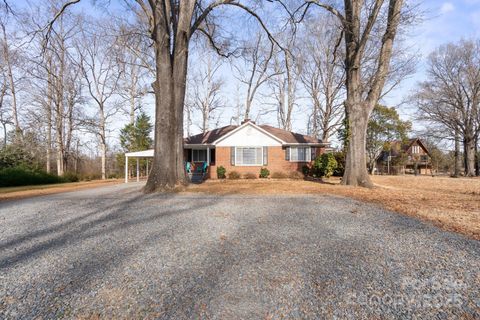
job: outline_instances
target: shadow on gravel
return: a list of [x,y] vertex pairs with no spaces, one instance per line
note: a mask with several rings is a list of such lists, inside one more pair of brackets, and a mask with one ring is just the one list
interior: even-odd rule
[[[51,305],[57,305],[59,292],[63,301],[69,301],[70,297],[91,293],[92,285],[95,281],[103,281],[109,275],[114,274],[114,269],[144,248],[161,243],[177,233],[186,232],[179,225],[174,228],[168,223],[159,228],[142,234],[137,232],[139,239],[124,244],[122,238],[107,246],[97,247],[92,251],[70,260],[67,263],[74,268],[58,268],[46,277],[38,278],[31,283],[34,288],[45,288],[56,293],[41,300],[35,307],[41,316],[54,317],[58,316],[58,310],[52,309]],[[140,195],[116,205],[110,213],[93,221],[80,225],[80,230],[75,229],[74,233],[64,234],[12,257],[2,263],[1,267],[5,268],[63,246],[75,248],[75,244],[96,237],[103,237],[109,234],[118,233],[123,234],[129,231],[135,231],[141,225],[148,225],[173,215],[180,215],[204,208],[213,204],[210,200],[200,199],[179,209],[159,207],[160,212],[154,208],[165,200],[175,200],[176,195],[161,196],[157,199],[157,195]],[[104,223],[111,223],[108,227],[92,232],[88,230]],[[87,317],[93,316],[90,311],[86,310]],[[150,203],[145,208],[141,203]],[[138,213],[132,215],[132,210]],[[56,283],[51,283],[54,278]]]
[[[235,231],[213,241],[205,241],[200,262],[182,261],[171,278],[167,279],[166,292],[143,292],[158,303],[152,310],[144,305],[148,299],[136,301],[132,308],[148,310],[147,314],[125,314],[126,306],[120,303],[116,314],[110,317],[150,317],[149,313],[161,315],[152,317],[169,319],[188,318],[267,318],[280,315],[280,310],[285,318],[317,318],[321,315],[338,317],[371,318],[412,316],[412,312],[389,305],[375,305],[370,309],[358,306],[356,293],[392,295],[402,293],[401,278],[407,276],[420,281],[441,274],[435,267],[435,256],[445,252],[431,244],[444,245],[462,238],[400,215],[387,214],[380,210],[353,200],[339,203],[326,197],[323,203],[307,206],[314,198],[291,197],[283,202],[266,202],[265,197],[243,197],[235,203],[225,195],[217,197],[172,195],[166,196],[137,194],[110,207],[103,203],[102,207],[65,223],[36,231],[31,235],[24,235],[3,245],[6,249],[36,241],[31,247],[0,260],[0,268],[9,268],[60,248],[68,247],[75,251],[75,244],[99,237],[107,243],[72,258],[67,263],[73,267],[54,268],[49,275],[32,279],[32,288],[45,288],[53,293],[35,303],[35,314],[49,318],[57,317],[59,312],[53,307],[59,299],[67,305],[71,298],[85,295],[93,303],[88,310],[72,310],[79,315],[93,316],[105,307],[95,296],[88,296],[97,282],[103,284],[109,276],[117,276],[118,266],[127,261],[140,250],[153,246],[159,250],[164,248],[160,244],[176,235],[188,234],[195,241],[195,231],[201,232],[202,225],[182,224],[174,226],[168,218],[192,213],[209,214],[203,209],[210,207],[228,208],[233,205],[245,207],[231,209],[235,216]],[[422,252],[430,252],[431,267],[425,269],[424,257],[416,257],[416,251],[407,250],[410,245]],[[160,284],[149,283],[147,263],[144,282],[147,290]],[[132,240],[121,238],[133,232],[136,236]],[[451,274],[461,270],[461,265],[451,269]],[[427,308],[417,312],[427,312],[425,316],[433,316]],[[155,226],[142,233],[144,225]],[[258,214],[257,208],[263,206],[264,214]],[[121,285],[121,280],[115,279],[114,285]],[[295,212],[285,212],[293,207]],[[148,261],[155,264],[163,261]],[[395,250],[401,245],[403,250]]]
[[[136,204],[140,204],[145,200],[157,196],[140,194],[130,199],[122,201],[113,206],[108,206],[107,208],[103,205],[98,209],[81,216],[72,219],[64,223],[40,230],[28,233],[6,242],[0,245],[0,250],[16,249],[14,247],[25,245],[29,242],[38,242],[24,250],[15,250],[16,252],[0,259],[0,269],[6,268],[33,258],[44,252],[85,240],[109,233],[118,232],[124,229],[153,220],[171,215],[184,213],[194,209],[200,208],[197,203],[185,210],[167,210],[156,215],[142,217],[133,215],[129,217],[129,211]],[[160,199],[167,200],[176,197],[173,193],[172,195],[159,195]],[[98,229],[99,225],[106,224],[114,224]],[[83,222],[82,221],[99,215],[94,219]],[[42,237],[50,237],[43,241]],[[105,210],[110,212],[104,215]],[[128,217],[126,221],[121,220]],[[96,228],[99,230],[92,231]]]

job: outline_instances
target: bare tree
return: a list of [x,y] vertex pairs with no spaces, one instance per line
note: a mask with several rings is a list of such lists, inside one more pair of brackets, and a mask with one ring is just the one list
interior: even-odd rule
[[147,84],[152,82],[154,77],[153,66],[153,62],[149,48],[146,48],[146,38],[140,36],[143,21],[137,21],[141,17],[138,12],[134,14],[137,19],[135,23],[127,25],[123,23],[113,28],[121,34],[117,37],[118,45],[118,50],[116,54],[121,71],[121,75],[118,88],[118,93],[125,101],[128,107],[126,111],[129,115],[131,124],[135,122],[136,113],[141,107],[142,98],[147,94],[149,90]]
[[[342,184],[357,186],[373,187],[367,168],[366,143],[366,132],[370,114],[382,95],[382,91],[389,75],[390,62],[392,58],[395,40],[399,26],[407,22],[407,15],[404,9],[408,9],[403,0],[373,0],[369,1],[357,0],[345,0],[342,6],[323,2],[318,0],[308,0],[303,4],[307,8],[314,6],[321,7],[335,16],[341,25],[344,33],[345,54],[346,92],[345,108],[347,123],[347,138],[345,171]],[[369,54],[368,50],[373,50],[374,54]],[[367,77],[369,81],[364,81]]]
[[420,84],[419,90],[415,97],[419,108],[418,117],[428,122],[445,128],[444,133],[451,133],[456,143],[456,171],[458,171],[459,153],[459,141],[460,136],[464,145],[465,165],[465,175],[470,176],[475,176],[475,156],[476,142],[480,134],[480,41],[469,41],[463,40],[455,44],[450,44],[442,46],[436,50],[429,56],[427,70],[428,80]]
[[[114,96],[118,88],[119,80],[121,76],[121,69],[119,71],[115,53],[118,49],[117,44],[114,38],[101,33],[97,29],[92,33],[86,33],[84,29],[82,39],[77,44],[77,49],[79,60],[78,64],[86,84],[88,94],[96,107],[95,116],[90,119],[87,124],[98,138],[101,149],[101,171],[102,179],[106,179],[107,142],[108,126],[109,122],[114,115],[119,112],[120,108],[119,104],[114,101]],[[93,29],[89,28],[89,32]]]
[[[270,40],[274,41],[273,36],[269,33],[265,24],[261,19],[258,12],[261,7],[257,6],[253,9],[240,1],[225,0],[213,1],[187,0],[178,1],[156,0],[133,0],[126,3],[137,5],[138,11],[143,13],[148,24],[148,32],[152,40],[155,51],[155,81],[153,85],[155,96],[155,111],[154,157],[152,171],[144,188],[144,192],[163,191],[172,190],[177,184],[186,182],[183,154],[184,106],[187,69],[188,70],[189,44],[193,34],[197,31],[206,36],[210,43],[219,54],[228,55],[218,44],[215,34],[219,32],[214,23],[214,12],[223,6],[235,7],[253,17],[267,33]],[[48,41],[50,31],[57,20],[69,6],[79,2],[81,0],[68,0],[57,12],[52,19],[44,28],[47,32],[46,40]],[[286,8],[282,3],[281,8]]]
[[301,67],[299,64],[300,60],[294,59],[298,52],[296,49],[297,44],[293,24],[288,27],[290,28],[292,37],[285,39],[286,44],[282,47],[286,50],[279,50],[275,52],[271,63],[272,75],[269,79],[269,85],[271,89],[271,98],[273,99],[277,113],[277,120],[279,127],[289,131],[292,129],[292,117],[294,109],[297,103],[298,96],[297,91],[300,79],[300,73]]
[[5,148],[7,145],[7,125],[9,125],[12,123],[10,119],[10,117],[5,109],[5,108],[4,104],[7,93],[8,86],[7,79],[3,71],[4,70],[1,70],[0,77],[0,123],[2,124],[3,130],[3,141],[2,148]]
[[195,110],[201,113],[201,122],[199,127],[203,133],[209,130],[210,121],[214,118],[215,114],[214,113],[224,106],[221,96],[221,88],[224,82],[218,73],[222,65],[222,61],[211,52],[209,48],[204,48],[203,54],[201,56],[196,62],[201,66],[194,71],[189,83],[190,84],[187,89],[187,101],[186,103],[188,110]]
[[14,67],[18,61],[18,51],[14,50],[10,41],[9,37],[7,35],[5,18],[0,20],[0,27],[2,34],[2,60],[5,65],[7,80],[8,78],[8,91],[10,92],[12,100],[11,103],[11,115],[15,132],[15,137],[19,137],[21,134],[21,129],[19,121],[18,113],[17,92],[17,84],[14,78]]
[[304,36],[302,40],[302,50],[298,59],[302,60],[301,80],[311,102],[312,108],[311,115],[309,119],[309,131],[313,136],[318,137],[327,142],[340,126],[344,117],[344,98],[345,70],[343,64],[344,52],[340,46],[343,35],[341,28],[333,18],[328,16],[322,16],[320,23],[314,23],[311,18],[306,24],[306,28]]
[[242,116],[245,120],[251,117],[252,106],[256,96],[261,87],[270,79],[277,74],[270,72],[269,67],[272,57],[274,49],[274,44],[266,39],[263,32],[258,31],[253,39],[245,43],[245,48],[239,58],[231,64],[236,71],[235,77],[246,87],[245,100],[243,111],[243,114],[237,116],[237,123],[239,123]]
[[[31,61],[35,63],[35,68],[29,71],[30,75],[37,79],[31,86],[36,92],[37,102],[43,106],[42,108],[45,115],[47,141],[46,145],[47,163],[47,169],[49,171],[52,141],[55,140],[57,175],[63,175],[68,169],[69,156],[74,128],[74,115],[78,98],[79,71],[72,59],[73,43],[81,22],[81,18],[70,14],[65,14],[58,17],[58,23],[56,28],[52,27],[48,45],[44,46],[45,31],[37,34],[37,43],[31,48],[32,54]],[[44,8],[39,7],[37,13],[54,12],[58,11],[58,4],[53,2],[50,6]],[[37,17],[32,17],[32,28],[39,28],[45,22],[37,21]]]

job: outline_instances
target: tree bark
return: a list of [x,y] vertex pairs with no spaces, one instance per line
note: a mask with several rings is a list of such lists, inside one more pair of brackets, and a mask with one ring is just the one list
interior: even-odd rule
[[466,163],[465,171],[465,175],[469,177],[471,177],[475,176],[475,139],[472,137],[467,136],[464,140],[465,158],[465,165]]
[[454,156],[454,170],[453,177],[458,177],[460,176],[461,164],[462,163],[460,151],[460,135],[458,130],[456,130],[455,133],[455,137]]
[[479,136],[477,136],[475,140],[475,160],[476,172],[476,176],[480,176],[480,156],[479,151],[480,153],[479,146]]
[[51,172],[51,156],[52,136],[52,117],[51,102],[51,98],[48,98],[47,107],[47,137],[46,158],[46,172],[49,173]]
[[101,144],[101,168],[102,180],[105,180],[106,178],[106,162],[107,150],[107,146],[105,141],[102,141]]
[[47,102],[46,106],[47,120],[47,138],[46,159],[46,172],[49,173],[51,172],[51,160],[52,138],[52,110],[53,92],[52,61],[49,55],[47,59],[48,61],[48,65],[47,70],[48,74],[47,79]]
[[101,168],[102,180],[106,180],[106,163],[107,151],[106,122],[104,112],[104,108],[103,105],[100,109],[100,118],[101,116],[100,123],[100,130],[101,152]]
[[[65,174],[64,161],[65,152],[64,137],[64,109],[65,87],[64,81],[65,77],[65,57],[66,53],[65,42],[65,38],[61,36],[59,39],[59,46],[61,46],[57,49],[61,52],[58,53],[59,59],[59,71],[56,77],[55,87],[56,95],[56,102],[55,100],[56,108],[56,133],[57,155],[57,175],[61,176]],[[59,34],[63,35],[64,31],[63,26],[63,19],[60,22],[60,32]]]
[[366,144],[366,135],[369,116],[372,108],[369,107],[362,104],[358,105],[347,106],[348,121],[346,155],[345,172],[342,180],[342,184],[346,185],[368,187],[374,187],[367,170],[367,160],[365,148]]
[[188,183],[186,176],[184,161],[184,139],[183,135],[184,131],[184,108],[187,76],[188,58],[189,54],[188,49],[189,37],[188,35],[190,24],[186,24],[184,30],[179,26],[176,39],[173,70],[174,80],[175,119],[176,131],[176,142],[175,146],[176,150],[176,184],[184,185]]
[[370,115],[374,107],[378,102],[387,77],[393,50],[393,44],[400,21],[401,9],[403,5],[403,0],[390,0],[388,7],[388,21],[381,42],[374,74],[366,99],[362,97],[366,88],[362,88],[362,59],[371,30],[375,24],[383,1],[375,1],[367,22],[367,26],[362,33],[361,24],[363,1],[345,1],[345,21],[343,22],[345,31],[345,48],[346,52],[345,65],[347,98],[345,103],[348,128],[348,144],[346,152],[346,164],[342,184],[354,186],[373,187],[366,165],[366,132]]
[[164,29],[163,21],[165,17],[161,16],[161,12],[154,8],[153,12],[155,29],[153,35],[155,42],[156,80],[154,84],[155,102],[155,124],[154,155],[151,173],[143,190],[147,193],[171,191],[175,188],[176,180],[176,158],[178,139],[178,132],[175,124],[177,107],[171,107],[175,105],[175,93],[174,91],[175,83],[172,65],[173,62],[170,55],[170,42],[169,31]]
[[15,82],[13,76],[12,64],[10,52],[8,45],[8,39],[6,33],[5,26],[2,22],[1,26],[3,35],[3,50],[4,58],[7,68],[7,74],[9,81],[10,90],[12,97],[12,114],[13,122],[15,130],[15,139],[19,138],[21,135],[21,130],[18,118],[17,99]]

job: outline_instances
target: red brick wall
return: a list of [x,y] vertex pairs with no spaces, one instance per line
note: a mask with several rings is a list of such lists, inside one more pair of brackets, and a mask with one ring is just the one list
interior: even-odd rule
[[[268,164],[265,166],[232,166],[231,163],[230,147],[216,147],[216,162],[209,167],[209,178],[213,179],[217,179],[216,170],[218,166],[222,166],[227,170],[227,174],[232,171],[236,171],[242,174],[249,173],[253,173],[258,176],[262,167],[267,167],[271,175],[275,172],[281,172],[288,174],[293,171],[297,171],[301,172],[304,165],[311,163],[301,162],[292,162],[285,160],[285,149],[281,147],[268,147]],[[317,155],[323,152],[323,150],[317,147],[316,151]]]

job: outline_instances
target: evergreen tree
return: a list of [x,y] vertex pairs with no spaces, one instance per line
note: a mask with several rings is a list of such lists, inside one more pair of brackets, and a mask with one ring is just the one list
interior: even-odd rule
[[[125,127],[121,129],[120,136],[120,144],[124,152],[130,152],[147,150],[152,147],[153,141],[150,136],[153,126],[151,123],[150,117],[143,112],[142,112],[137,116],[134,124],[129,123]],[[119,172],[124,172],[125,155],[122,153],[116,155],[118,167],[121,171]],[[147,159],[140,159],[140,171],[146,170]],[[130,163],[129,167],[133,170],[134,168],[134,164]]]
[[376,160],[382,151],[388,151],[391,147],[390,143],[394,140],[405,142],[408,138],[408,133],[411,128],[411,122],[401,120],[399,115],[395,108],[378,105],[373,110],[372,114],[368,123],[366,143],[366,149],[369,160],[368,163],[370,171],[372,171]]
[[142,151],[151,148],[153,140],[149,137],[153,127],[150,121],[150,117],[143,112],[141,112],[137,117],[134,124],[128,124],[121,130],[120,137],[120,143],[125,152]]

